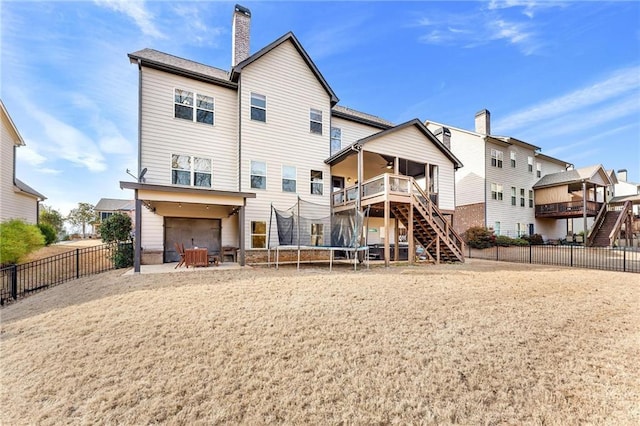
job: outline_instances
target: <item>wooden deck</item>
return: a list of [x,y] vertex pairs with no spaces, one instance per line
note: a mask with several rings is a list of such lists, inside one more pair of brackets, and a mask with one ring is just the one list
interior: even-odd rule
[[[564,202],[535,205],[535,218],[553,218],[557,219],[564,218],[578,218],[583,217],[584,205],[582,201],[576,201],[572,202]],[[588,201],[586,203],[586,212],[588,217],[596,217],[603,203]]]

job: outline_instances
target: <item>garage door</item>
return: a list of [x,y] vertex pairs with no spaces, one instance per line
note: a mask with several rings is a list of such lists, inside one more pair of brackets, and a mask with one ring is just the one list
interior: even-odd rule
[[179,260],[179,256],[175,249],[175,243],[184,244],[185,248],[197,247],[208,248],[209,252],[220,252],[221,246],[221,219],[202,219],[180,218],[165,218],[165,241],[164,262],[175,262]]

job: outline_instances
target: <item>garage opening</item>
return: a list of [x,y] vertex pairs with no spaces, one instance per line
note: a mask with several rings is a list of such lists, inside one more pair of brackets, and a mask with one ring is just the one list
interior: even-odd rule
[[217,252],[221,252],[221,219],[215,219],[175,218],[165,217],[164,223],[165,227],[164,258],[164,262],[175,262],[179,261],[179,256],[175,249],[175,243],[184,244],[185,248],[198,247],[208,249],[209,253]]

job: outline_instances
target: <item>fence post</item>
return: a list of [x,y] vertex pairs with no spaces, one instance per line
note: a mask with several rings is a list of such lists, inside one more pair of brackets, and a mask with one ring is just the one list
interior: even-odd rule
[[574,244],[570,245],[570,266],[573,267],[573,245]]
[[18,273],[17,264],[13,264],[11,268],[11,297],[15,300],[17,300],[17,275]]
[[80,250],[78,247],[76,250],[76,278],[77,280],[80,276],[80,272],[79,255]]
[[532,261],[532,245],[530,242],[529,246],[530,250],[529,251],[529,262],[531,265]]
[[499,261],[499,246],[500,245],[496,244],[496,261]]
[[626,246],[624,246],[623,249],[623,272],[626,272]]

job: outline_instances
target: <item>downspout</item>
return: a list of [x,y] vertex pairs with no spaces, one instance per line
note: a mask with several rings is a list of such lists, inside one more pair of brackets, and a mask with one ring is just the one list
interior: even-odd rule
[[[242,137],[242,111],[241,107],[242,103],[242,99],[241,78],[238,78],[238,93],[237,97],[238,101],[238,128],[237,132],[238,136],[238,161],[237,165],[238,175],[238,191],[242,193],[242,145],[241,141]],[[240,258],[239,262],[241,266],[245,266],[246,259],[246,255],[245,251],[246,247],[245,238],[246,240],[245,223],[245,209],[247,200],[246,197],[243,201],[243,205],[238,215],[239,239]]]
[[[141,214],[142,204],[139,198],[138,189],[134,191],[135,208],[134,255],[134,273],[140,273],[141,267],[141,218]],[[142,116],[142,68],[141,59],[138,59],[139,77],[139,94],[138,117],[138,177],[141,169],[141,150],[142,128],[141,124]],[[138,183],[140,183],[140,178],[138,178]]]

